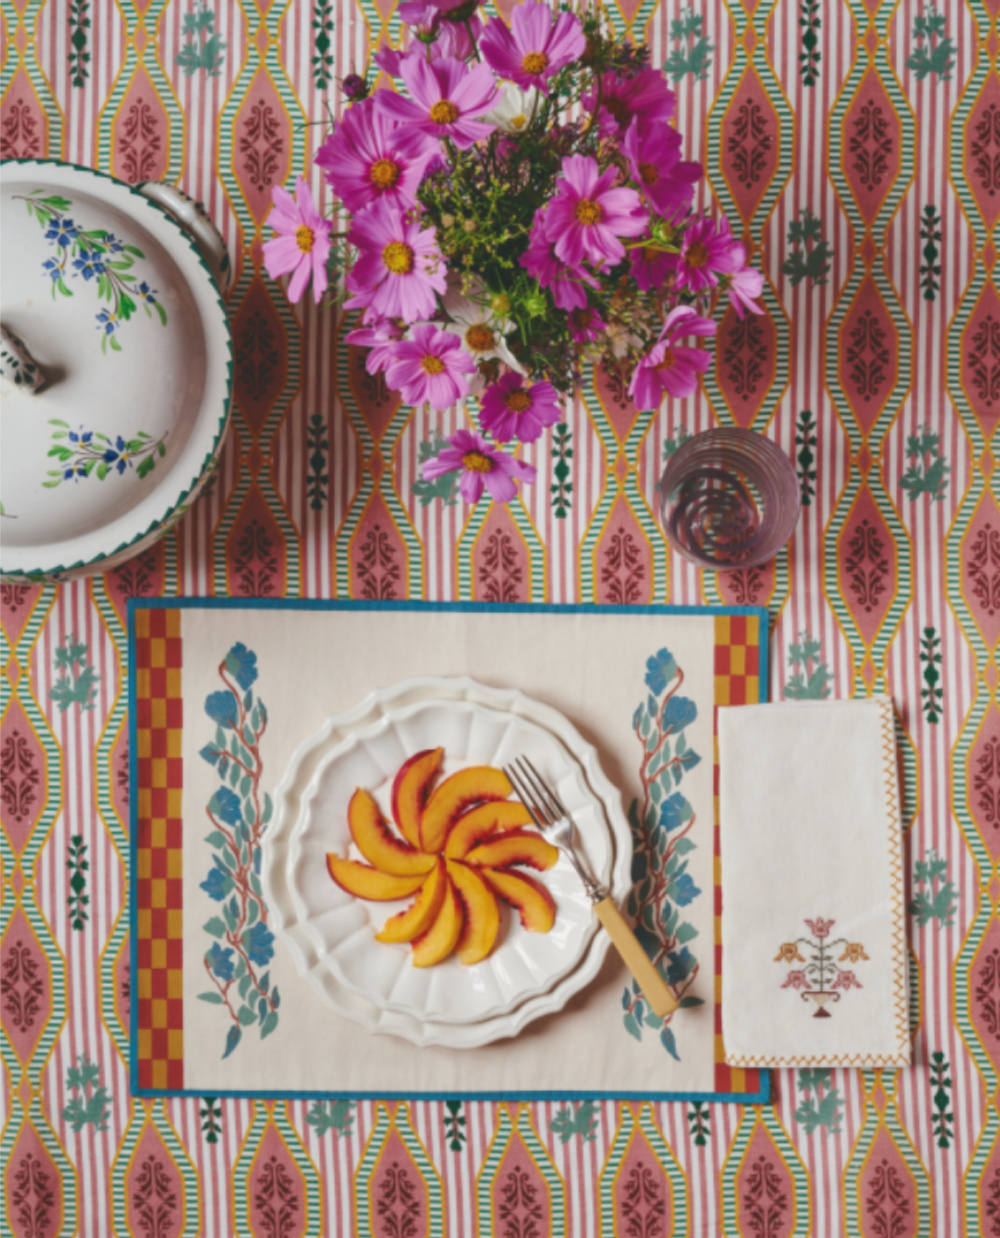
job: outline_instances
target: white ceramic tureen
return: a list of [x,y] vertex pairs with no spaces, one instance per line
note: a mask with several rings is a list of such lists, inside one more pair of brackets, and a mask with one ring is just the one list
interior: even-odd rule
[[[0,303],[0,573],[5,577],[61,578],[101,570],[131,556],[163,534],[187,509],[215,464],[228,420],[232,374],[231,336],[217,280],[228,274],[218,235],[168,186],[130,187],[103,174],[64,163],[25,160],[0,163],[0,258],[3,274]],[[182,226],[149,198],[180,208]]]

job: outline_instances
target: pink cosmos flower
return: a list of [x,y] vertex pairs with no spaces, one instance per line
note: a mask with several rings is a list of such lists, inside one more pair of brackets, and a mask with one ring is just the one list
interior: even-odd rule
[[402,339],[402,333],[393,321],[386,320],[367,327],[358,328],[348,332],[344,338],[347,343],[370,349],[365,361],[366,371],[372,375],[387,368],[394,356],[394,345]]
[[763,311],[755,299],[761,295],[764,281],[762,273],[755,268],[742,265],[746,260],[744,247],[740,243],[737,247],[741,255],[741,266],[721,281],[731,303],[740,318],[744,317],[744,309],[760,315]]
[[585,284],[595,288],[600,287],[597,279],[583,268],[573,268],[560,261],[555,255],[555,243],[546,237],[543,212],[538,212],[529,240],[529,247],[520,259],[520,263],[543,287],[549,289],[558,308],[568,311],[585,307],[587,303]]
[[535,87],[548,94],[547,80],[566,65],[582,56],[586,47],[586,40],[577,17],[567,12],[560,12],[553,22],[553,11],[545,4],[526,0],[513,8],[510,30],[501,18],[495,17],[489,22],[480,41],[480,48],[488,64],[502,77],[526,88]]
[[386,370],[386,382],[392,389],[399,390],[407,404],[418,405],[426,402],[436,411],[444,410],[469,393],[469,384],[464,375],[475,371],[475,364],[470,355],[464,351],[454,334],[439,330],[431,324],[421,324],[413,328],[412,339],[400,341],[394,345],[392,359]]
[[450,57],[463,61],[469,60],[473,55],[483,28],[482,20],[474,14],[469,20],[468,24],[445,20],[439,24],[438,37],[429,49],[431,59]]
[[416,204],[416,192],[428,164],[437,152],[434,142],[424,134],[414,130],[406,131],[377,110],[372,98],[346,109],[341,121],[317,152],[315,160],[324,170],[328,181],[350,212],[359,212],[376,200],[382,198],[403,209]]
[[625,135],[634,118],[643,126],[657,121],[668,122],[674,113],[675,95],[665,84],[661,71],[649,68],[642,70],[629,79],[613,73],[602,75],[599,94],[596,88],[583,98],[583,105],[592,112],[600,99],[598,122],[601,133],[607,136]]
[[492,73],[488,65],[480,64],[470,67],[458,59],[447,57],[429,63],[420,53],[411,53],[401,58],[400,72],[410,97],[405,98],[389,90],[378,90],[374,96],[381,111],[406,127],[418,130],[435,138],[450,138],[459,149],[467,149],[491,132],[492,126],[475,119],[490,110],[499,94]]
[[713,219],[705,217],[694,221],[684,234],[682,251],[677,262],[675,281],[677,289],[686,288],[696,294],[718,285],[718,273],[728,274],[742,267],[741,252],[745,261],[745,250],[731,235],[728,221],[723,217],[717,229]]
[[584,260],[612,265],[624,259],[625,250],[619,238],[640,235],[647,227],[648,217],[635,190],[625,187],[611,188],[618,171],[612,166],[601,176],[596,159],[581,155],[572,155],[562,159],[563,174],[556,182],[557,192],[547,206],[545,214],[546,235],[554,242],[556,256],[571,267],[579,267]]
[[438,248],[434,227],[421,230],[419,220],[410,219],[405,212],[381,198],[356,216],[348,239],[360,252],[346,281],[347,290],[355,295],[346,303],[348,308],[366,308],[365,321],[371,323],[384,318],[401,318],[408,323],[431,317],[436,309],[435,292],[444,294],[446,287],[446,266]]
[[676,266],[676,255],[652,248],[635,247],[631,249],[631,272],[642,291],[661,288],[673,277],[673,272]]
[[486,389],[481,398],[481,424],[497,442],[504,443],[515,437],[522,442],[534,441],[539,438],[544,428],[557,422],[561,414],[557,392],[551,383],[541,381],[525,389],[523,375],[510,372]]
[[448,440],[449,446],[441,451],[437,457],[429,459],[422,464],[422,475],[425,480],[433,480],[449,472],[463,470],[458,487],[465,502],[474,503],[478,501],[485,488],[494,500],[508,503],[516,496],[516,480],[528,483],[534,482],[537,474],[534,467],[492,446],[479,434],[460,429]]
[[291,302],[298,302],[312,278],[315,303],[319,302],[328,285],[326,262],[331,248],[330,239],[332,224],[321,216],[316,208],[312,194],[305,180],[299,176],[296,189],[298,201],[281,186],[273,186],[273,206],[267,220],[278,235],[264,243],[263,251],[266,268],[272,279],[293,272],[287,293]]
[[803,989],[808,987],[808,981],[804,970],[791,970],[781,987],[784,988],[791,987],[795,989]]
[[711,359],[710,354],[703,350],[679,345],[674,342],[678,337],[691,334],[705,336],[715,334],[716,322],[699,316],[690,306],[679,306],[669,312],[665,319],[661,334],[657,342],[637,365],[629,387],[629,393],[640,410],[658,410],[665,395],[685,398],[697,389],[698,374],[706,371]]
[[436,30],[440,20],[440,10],[434,5],[426,3],[422,0],[405,0],[404,4],[399,5],[397,11],[400,19],[410,27],[412,32],[418,37],[436,36]]
[[601,318],[597,310],[588,305],[581,308],[576,308],[569,313],[569,322],[570,332],[575,341],[579,343],[594,343],[607,329],[607,325]]
[[375,64],[392,78],[400,78],[403,53],[393,48],[388,43],[382,43],[373,57]]
[[700,163],[680,160],[682,138],[680,133],[669,125],[659,123],[640,127],[638,120],[634,118],[621,145],[629,162],[635,179],[641,186],[645,198],[659,214],[670,216],[690,206],[694,193],[694,183],[700,179],[703,170]]

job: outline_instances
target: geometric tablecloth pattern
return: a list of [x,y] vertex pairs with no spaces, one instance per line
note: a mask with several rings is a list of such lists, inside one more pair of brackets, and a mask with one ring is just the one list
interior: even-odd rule
[[[1000,415],[1000,301],[994,277],[1000,200],[999,0],[623,0],[606,8],[616,28],[646,42],[676,80],[681,126],[714,194],[766,272],[765,317],[722,320],[713,364],[697,397],[640,415],[612,379],[592,375],[558,435],[525,451],[540,477],[511,507],[463,504],[417,483],[432,424],[371,380],[341,339],[344,322],[288,300],[260,269],[260,244],[272,186],[311,169],[306,121],[339,104],[337,78],[365,66],[370,42],[400,31],[392,0],[1,0],[5,43],[0,84],[0,150],[4,157],[59,157],[134,181],[165,178],[201,200],[221,226],[235,263],[229,306],[235,345],[234,425],[215,479],[174,533],[132,562],[89,581],[47,586],[3,585],[0,971],[5,1115],[0,1140],[5,1224],[15,1235],[442,1234],[956,1235],[1000,1233],[1000,720],[996,650],[1000,629],[1000,490],[992,441]],[[132,984],[127,927],[126,599],[183,594],[204,595],[764,604],[772,615],[772,698],[891,694],[896,705],[905,811],[915,1066],[905,1071],[775,1071],[772,1106],[261,1102],[130,1098],[126,1065]],[[670,554],[651,510],[656,477],[680,437],[716,422],[766,430],[795,461],[807,499],[794,540],[771,566],[703,577]]]

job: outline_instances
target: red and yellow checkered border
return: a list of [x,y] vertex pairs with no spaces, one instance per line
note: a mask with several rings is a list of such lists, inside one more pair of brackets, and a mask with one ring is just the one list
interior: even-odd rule
[[183,1088],[183,1023],[182,740],[183,735],[181,609],[137,609],[135,613],[136,738],[137,806],[136,872],[137,1046],[138,1085],[145,1089],[178,1089]]
[[761,619],[756,615],[717,615],[715,619],[713,741],[714,855],[714,956],[715,1010],[714,1039],[716,1091],[722,1093],[759,1093],[761,1088],[761,1070],[733,1067],[726,1064],[722,1033],[722,899],[720,845],[718,730],[718,706],[759,703],[761,697],[760,664]]

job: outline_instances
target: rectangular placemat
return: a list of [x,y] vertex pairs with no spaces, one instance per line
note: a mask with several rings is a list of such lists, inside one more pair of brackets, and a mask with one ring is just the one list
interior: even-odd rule
[[[132,783],[132,960],[138,995],[132,1014],[132,1086],[137,1095],[349,1096],[479,1098],[610,1097],[763,1101],[769,1092],[767,1071],[726,1066],[721,1030],[721,947],[715,705],[759,702],[766,692],[766,612],[758,608],[580,607],[189,599],[164,599],[129,603]],[[563,713],[598,750],[604,772],[621,791],[636,845],[630,909],[642,931],[667,950],[668,979],[683,996],[682,1007],[662,1026],[645,1010],[613,949],[596,979],[557,1013],[535,1020],[520,1035],[477,1049],[418,1048],[397,1037],[375,1036],[334,1013],[299,975],[290,951],[270,930],[259,881],[259,839],[234,864],[211,814],[225,813],[233,829],[269,818],[271,799],[295,748],[332,714],[354,707],[372,691],[418,675],[469,675],[491,687],[516,688]],[[220,779],[217,745],[240,722],[242,749]]]

